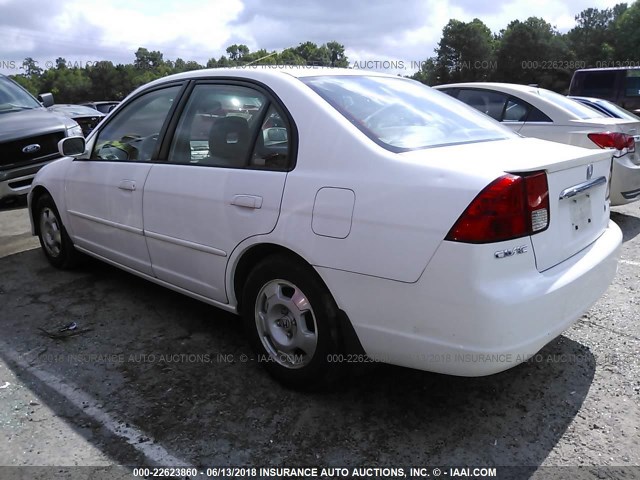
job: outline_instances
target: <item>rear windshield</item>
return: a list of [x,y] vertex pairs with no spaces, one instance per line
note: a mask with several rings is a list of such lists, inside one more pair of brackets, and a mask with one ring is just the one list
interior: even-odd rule
[[398,152],[447,145],[505,139],[517,136],[512,132],[485,115],[444,94],[415,81],[399,78],[367,76],[319,76],[300,79],[316,92],[372,140],[391,151]]
[[640,117],[629,111],[611,102],[605,101],[601,101],[603,102],[599,102],[604,108],[613,114],[616,118],[626,119],[634,121],[640,121]]
[[581,119],[602,118],[607,116],[583,104],[552,91],[540,88],[538,92],[540,96],[550,101],[558,107],[563,109],[576,117],[576,118]]

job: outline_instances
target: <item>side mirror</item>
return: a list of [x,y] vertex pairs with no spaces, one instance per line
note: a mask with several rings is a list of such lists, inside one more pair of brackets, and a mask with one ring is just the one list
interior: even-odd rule
[[38,100],[42,103],[44,107],[49,107],[53,105],[54,103],[54,99],[52,94],[50,93],[43,93],[39,95],[38,96]]
[[86,148],[85,143],[85,137],[75,136],[73,137],[68,137],[64,138],[58,142],[58,149],[59,153],[63,156],[72,157],[77,157],[83,154]]

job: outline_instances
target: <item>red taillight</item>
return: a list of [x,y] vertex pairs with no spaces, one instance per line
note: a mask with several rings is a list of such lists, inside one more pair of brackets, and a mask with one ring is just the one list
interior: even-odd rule
[[533,234],[545,230],[549,224],[549,199],[547,177],[544,171],[516,175],[508,174],[497,179],[480,192],[459,218],[447,235],[446,240],[468,243],[488,243],[508,240]]
[[601,148],[613,148],[620,151],[626,149],[632,153],[635,149],[635,140],[633,136],[617,132],[605,132],[603,133],[592,133],[588,134],[588,138]]

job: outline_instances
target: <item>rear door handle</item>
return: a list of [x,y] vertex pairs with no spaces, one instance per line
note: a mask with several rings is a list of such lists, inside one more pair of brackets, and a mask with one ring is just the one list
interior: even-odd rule
[[136,185],[135,181],[131,180],[123,180],[119,183],[118,187],[119,189],[124,190],[131,191],[135,191],[136,189]]
[[247,195],[235,195],[231,203],[233,205],[246,208],[256,209],[260,209],[262,205],[263,199],[261,196]]

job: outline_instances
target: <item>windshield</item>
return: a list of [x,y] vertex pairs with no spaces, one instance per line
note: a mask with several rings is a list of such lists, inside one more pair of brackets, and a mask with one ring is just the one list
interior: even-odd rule
[[415,81],[399,78],[368,76],[319,76],[300,79],[316,92],[364,133],[375,142],[391,151],[398,152],[446,145],[512,138],[517,136],[490,118],[443,93],[437,91]]
[[19,110],[36,108],[41,106],[37,100],[21,87],[5,76],[0,76],[0,113]]
[[537,89],[540,96],[546,99],[573,115],[579,119],[606,118],[607,116],[583,104],[552,91],[544,89]]

